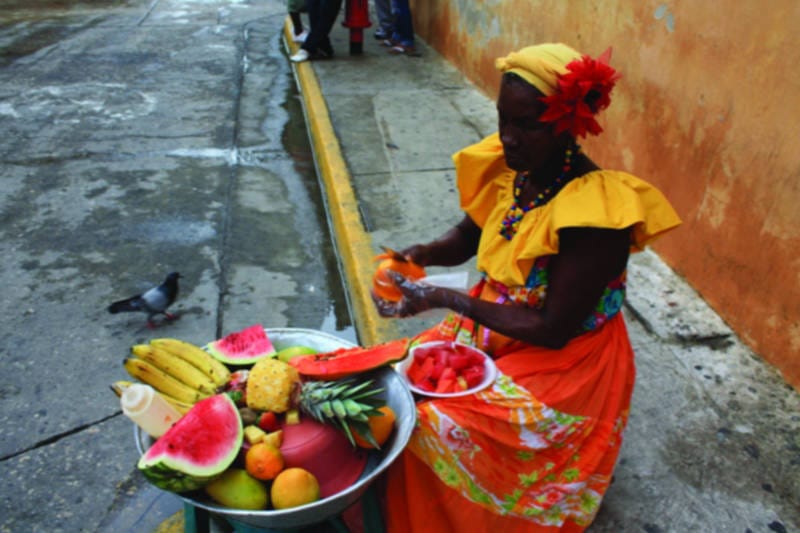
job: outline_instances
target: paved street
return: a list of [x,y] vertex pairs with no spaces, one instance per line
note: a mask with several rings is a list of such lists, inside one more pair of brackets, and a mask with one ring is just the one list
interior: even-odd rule
[[[459,216],[449,154],[495,129],[495,105],[420,40],[421,58],[391,57],[368,33],[363,56],[348,56],[348,32],[337,23],[333,32],[336,60],[301,65],[293,73],[280,38],[287,10],[280,0],[112,0],[82,3],[15,0],[0,6],[0,225],[0,280],[6,290],[0,306],[0,425],[0,532],[150,531],[180,508],[178,499],[146,484],[135,469],[137,454],[130,425],[107,385],[126,376],[121,363],[131,345],[162,335],[202,343],[253,323],[319,329],[355,342],[357,337],[351,316],[367,313],[352,289],[365,286],[377,245],[401,246],[434,237]],[[800,397],[768,367],[651,251],[632,259],[626,316],[637,356],[637,388],[618,470],[592,532],[775,532],[800,530]],[[181,294],[173,309],[181,318],[154,331],[146,329],[144,315],[109,315],[104,308],[112,301],[151,287],[173,269],[182,272]],[[436,315],[363,328],[361,338],[414,333],[434,320]],[[357,205],[335,206],[332,200],[330,169],[342,170]],[[326,205],[351,211],[345,225],[334,225],[337,247],[330,241]],[[324,112],[308,113],[314,96],[323,98]],[[318,142],[312,154],[307,129]]]
[[[125,1],[121,2],[5,2],[0,10],[0,155],[2,159],[0,245],[3,256],[0,279],[5,289],[1,305],[0,450],[0,529],[4,531],[95,531],[112,508],[125,507],[127,495],[138,494],[143,481],[135,469],[136,457],[131,424],[122,415],[108,384],[127,377],[121,363],[131,345],[156,336],[170,336],[200,343],[259,321],[269,327],[309,327],[356,339],[348,317],[294,80],[279,39],[286,8],[282,2]],[[174,309],[182,318],[153,332],[145,328],[144,314],[109,315],[107,304],[157,284],[171,270],[181,271],[181,292]]]

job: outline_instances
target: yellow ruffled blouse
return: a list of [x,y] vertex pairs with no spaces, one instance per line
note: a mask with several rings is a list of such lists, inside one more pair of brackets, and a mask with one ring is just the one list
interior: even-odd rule
[[477,255],[477,268],[492,280],[508,287],[524,285],[535,260],[541,257],[559,253],[559,230],[568,227],[589,227],[619,229],[633,226],[631,247],[632,251],[639,251],[661,234],[678,226],[681,222],[675,211],[660,191],[646,182],[628,173],[610,170],[597,170],[571,180],[548,202],[526,213],[514,237],[509,241],[500,234],[501,223],[513,201],[513,181],[516,173],[506,166],[499,134],[495,133],[477,143],[454,154],[461,208],[483,230]]

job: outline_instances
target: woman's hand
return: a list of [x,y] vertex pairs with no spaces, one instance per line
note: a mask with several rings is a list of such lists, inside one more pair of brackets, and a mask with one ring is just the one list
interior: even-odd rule
[[430,265],[430,250],[428,246],[423,244],[415,244],[398,252],[414,263],[424,267]]
[[444,289],[422,283],[417,283],[409,280],[397,272],[389,270],[387,274],[403,295],[402,299],[396,302],[383,299],[371,292],[372,297],[379,314],[384,317],[406,317],[415,315],[426,310],[442,306],[440,294]]

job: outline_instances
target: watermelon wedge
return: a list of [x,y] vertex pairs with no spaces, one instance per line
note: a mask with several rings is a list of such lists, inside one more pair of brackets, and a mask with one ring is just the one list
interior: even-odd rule
[[137,465],[149,482],[162,489],[174,492],[184,492],[199,489],[223,473],[235,460],[242,444],[244,431],[237,407],[227,394],[218,394],[205,399],[197,403],[148,449],[140,459]]
[[231,365],[251,365],[263,359],[273,356],[277,353],[263,326],[259,324],[255,324],[240,331],[231,333],[223,338],[207,344],[204,349],[219,361]]

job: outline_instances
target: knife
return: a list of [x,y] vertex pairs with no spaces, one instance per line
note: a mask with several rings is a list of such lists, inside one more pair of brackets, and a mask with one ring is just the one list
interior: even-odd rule
[[404,256],[400,253],[386,246],[381,246],[384,252],[386,253],[393,259],[400,262],[409,262],[409,259]]

